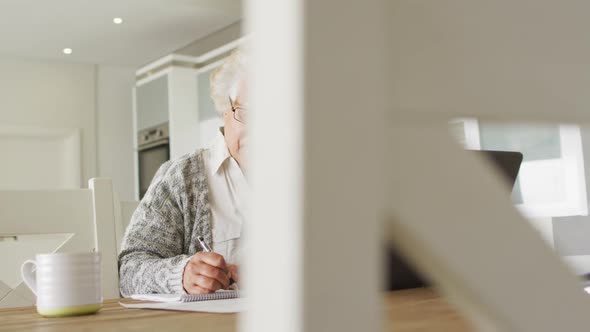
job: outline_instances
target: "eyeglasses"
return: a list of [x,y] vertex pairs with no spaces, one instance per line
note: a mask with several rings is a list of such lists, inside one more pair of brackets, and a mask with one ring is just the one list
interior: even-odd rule
[[229,100],[233,114],[234,119],[239,122],[243,123],[247,123],[247,110],[243,108],[239,107],[235,107],[232,101],[231,97],[229,97]]

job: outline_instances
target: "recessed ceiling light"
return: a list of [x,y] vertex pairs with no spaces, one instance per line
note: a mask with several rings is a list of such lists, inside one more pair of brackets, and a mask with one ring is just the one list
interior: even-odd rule
[[123,23],[123,19],[118,17],[114,18],[113,19],[113,23],[118,24],[119,24]]
[[72,54],[73,50],[70,48],[64,48],[63,51],[63,53],[68,55],[71,54]]

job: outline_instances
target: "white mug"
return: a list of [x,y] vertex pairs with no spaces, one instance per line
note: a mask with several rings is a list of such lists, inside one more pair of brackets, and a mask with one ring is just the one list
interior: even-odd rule
[[22,279],[37,297],[37,310],[39,314],[48,317],[58,317],[96,313],[102,307],[101,270],[101,258],[100,253],[56,253],[52,254],[36,254],[36,260],[28,260],[24,262],[21,268]]

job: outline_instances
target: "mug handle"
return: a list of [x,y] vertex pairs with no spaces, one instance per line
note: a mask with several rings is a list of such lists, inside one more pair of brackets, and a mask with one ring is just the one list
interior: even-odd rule
[[36,261],[32,260],[26,260],[21,267],[21,275],[25,283],[31,290],[36,296],[37,294],[36,275],[36,273],[32,271],[37,267]]

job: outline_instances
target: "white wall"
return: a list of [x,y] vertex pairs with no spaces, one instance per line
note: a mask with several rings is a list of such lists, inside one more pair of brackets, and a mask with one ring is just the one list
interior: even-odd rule
[[[100,176],[112,178],[115,189],[123,200],[130,200],[134,199],[132,104],[132,89],[135,79],[133,67],[116,67],[22,59],[3,57],[0,60],[0,71],[3,75],[0,79],[0,128],[22,129],[31,133],[52,132],[52,129],[79,129],[81,138],[80,153],[80,185],[85,188],[90,178]],[[28,174],[55,166],[53,161],[43,164],[44,158],[19,158],[21,164],[28,160],[34,160],[35,165],[21,165],[21,167],[9,167],[5,164],[0,165],[0,174],[20,172],[23,174],[15,174],[15,178],[26,178]],[[4,181],[0,185],[0,189],[31,189],[30,183],[19,187],[17,183]],[[0,147],[11,148],[5,140]],[[47,181],[42,187],[60,181]],[[24,146],[22,140],[18,144]]]
[[[82,186],[86,183],[88,178],[96,175],[96,145],[95,118],[95,69],[93,65],[71,64],[52,62],[45,62],[8,58],[0,58],[0,71],[3,75],[0,79],[0,125],[16,127],[61,128],[81,128],[81,168]],[[0,165],[0,172],[7,171]]]
[[72,188],[79,188],[81,184],[81,134],[80,129],[76,128],[63,129],[55,128],[29,127],[0,124],[0,155],[2,155],[2,172],[0,172],[0,188],[36,189],[55,188],[67,189]]
[[112,178],[114,189],[122,200],[134,200],[134,160],[132,110],[132,88],[135,83],[135,69],[131,67],[98,66],[97,73],[97,146],[98,176]]
[[242,21],[240,20],[232,24],[195,41],[194,42],[179,49],[173,52],[175,54],[179,54],[193,56],[199,56],[223,46],[230,42],[238,39],[243,36],[242,29]]

